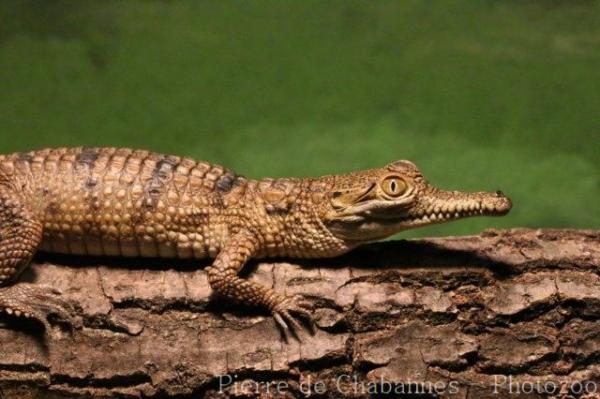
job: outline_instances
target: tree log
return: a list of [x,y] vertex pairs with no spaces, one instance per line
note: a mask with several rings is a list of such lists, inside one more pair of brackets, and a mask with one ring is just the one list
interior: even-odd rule
[[212,297],[203,267],[208,263],[167,260],[117,259],[39,255],[20,280],[54,286],[77,306],[79,326],[73,329],[56,319],[50,332],[33,322],[2,314],[0,333],[0,398],[129,398],[274,397],[367,397],[374,393],[412,393],[404,397],[483,398],[516,397],[600,397],[600,230],[490,230],[476,236],[390,241],[368,245],[336,259],[298,260],[267,260],[250,264],[244,274],[283,293],[307,295],[313,301],[316,332],[300,331],[300,339],[286,342],[269,314]]

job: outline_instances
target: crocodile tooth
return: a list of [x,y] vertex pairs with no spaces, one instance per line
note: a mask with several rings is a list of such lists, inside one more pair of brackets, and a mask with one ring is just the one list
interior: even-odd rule
[[455,219],[456,218],[460,217],[459,211],[458,213],[457,211],[454,215]]
[[437,219],[437,217],[435,213],[433,214],[431,214],[430,219],[432,221],[438,220]]

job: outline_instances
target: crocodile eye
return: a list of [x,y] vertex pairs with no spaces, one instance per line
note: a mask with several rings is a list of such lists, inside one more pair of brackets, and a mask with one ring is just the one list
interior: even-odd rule
[[405,193],[407,189],[407,186],[404,180],[398,177],[386,177],[381,183],[381,188],[385,194],[391,197],[397,197]]

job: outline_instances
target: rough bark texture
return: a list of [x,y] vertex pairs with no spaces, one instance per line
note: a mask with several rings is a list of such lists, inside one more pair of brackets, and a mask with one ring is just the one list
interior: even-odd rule
[[39,332],[40,326],[2,315],[0,333],[0,394],[1,398],[164,397],[191,398],[269,395],[285,397],[326,397],[368,397],[373,391],[424,392],[429,397],[476,398],[495,397],[559,397],[570,392],[573,397],[600,397],[600,230],[519,230],[489,231],[477,236],[387,242],[370,245],[337,259],[296,261],[284,260],[259,262],[248,268],[248,277],[288,294],[305,294],[314,298],[317,334],[302,333],[303,342],[283,342],[275,323],[268,315],[213,299],[204,271],[194,262],[104,259],[40,256],[21,280],[53,285],[79,305],[82,326],[71,331],[58,323],[48,335]]

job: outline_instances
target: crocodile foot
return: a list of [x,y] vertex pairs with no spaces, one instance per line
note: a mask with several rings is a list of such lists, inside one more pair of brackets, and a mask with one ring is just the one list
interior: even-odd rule
[[75,310],[72,304],[61,297],[60,291],[49,286],[25,283],[17,283],[17,284],[5,287],[0,287],[0,310],[10,315],[33,319],[43,324],[47,332],[50,332],[51,327],[49,321],[49,316],[55,316],[60,320],[72,326],[75,325],[74,321]]

